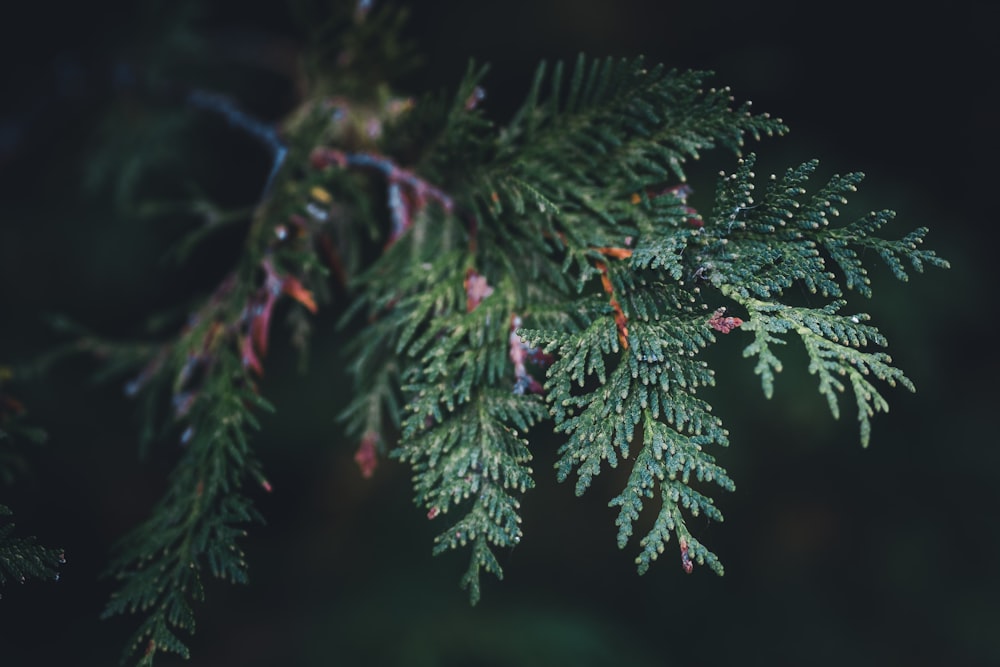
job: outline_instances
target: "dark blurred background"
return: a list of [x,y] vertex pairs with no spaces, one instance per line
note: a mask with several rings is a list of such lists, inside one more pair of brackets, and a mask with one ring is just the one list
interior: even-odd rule
[[[836,422],[792,349],[772,401],[766,401],[735,337],[711,352],[720,383],[708,395],[731,430],[733,446],[719,456],[737,482],[737,492],[718,498],[726,523],[689,525],[725,561],[725,578],[701,569],[687,577],[671,555],[641,578],[634,573],[635,543],[618,552],[609,498],[617,494],[622,475],[606,473],[581,500],[550,475],[555,446],[536,451],[538,486],[523,502],[525,541],[503,557],[505,581],[485,580],[483,602],[472,610],[458,585],[466,555],[429,556],[436,530],[411,503],[410,474],[399,464],[383,462],[373,480],[362,480],[333,416],[346,397],[335,309],[319,316],[309,369],[301,375],[287,346],[272,349],[263,390],[279,406],[258,442],[275,493],[258,498],[267,522],[246,539],[252,585],[238,588],[210,581],[198,618],[191,665],[260,666],[398,665],[419,666],[592,665],[1000,665],[999,450],[992,417],[997,405],[994,285],[996,108],[990,96],[999,59],[988,3],[958,2],[897,10],[901,3],[856,2],[685,3],[649,0],[413,1],[407,31],[423,58],[402,92],[444,89],[457,83],[470,56],[492,64],[485,105],[501,121],[523,97],[537,60],[592,55],[645,56],[673,67],[714,70],[716,84],[786,120],[792,132],[757,145],[762,175],[819,156],[822,176],[861,169],[869,176],[847,213],[892,207],[900,213],[893,234],[929,225],[929,244],[953,264],[901,283],[874,266],[874,300],[853,306],[870,312],[919,391],[886,390],[893,412],[876,417],[871,448],[862,451],[850,400]],[[277,120],[295,104],[295,88],[279,66],[302,43],[303,21],[283,2],[8,3],[0,28],[0,364],[21,363],[65,341],[42,316],[58,312],[106,336],[143,336],[149,314],[186,306],[225,272],[239,245],[239,231],[221,235],[183,266],[162,257],[193,220],[156,214],[140,203],[191,194],[193,186],[231,207],[252,204],[267,172],[267,157],[254,143],[215,120],[128,91],[129,63],[233,94],[261,117]],[[61,581],[4,588],[0,602],[0,665],[112,665],[135,625],[132,619],[97,620],[113,584],[100,576],[113,541],[143,517],[164,487],[176,445],[161,442],[147,461],[137,461],[137,414],[117,383],[93,384],[96,363],[83,357],[60,363],[46,379],[12,387],[50,437],[44,447],[25,449],[31,472],[0,494],[15,511],[20,531],[67,550]],[[735,157],[716,152],[691,168],[696,204],[708,207],[718,169],[733,169]]]

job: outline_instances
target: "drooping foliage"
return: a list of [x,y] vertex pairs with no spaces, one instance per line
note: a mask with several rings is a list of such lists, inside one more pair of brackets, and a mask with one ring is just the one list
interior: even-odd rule
[[[470,549],[470,565],[460,580],[474,603],[480,599],[482,571],[503,578],[502,553],[522,540],[520,507],[539,477],[531,464],[535,438],[554,433],[560,443],[554,475],[583,495],[606,467],[627,467],[627,483],[609,502],[617,509],[618,545],[627,548],[643,510],[656,516],[638,543],[637,570],[643,574],[675,538],[683,570],[703,565],[722,575],[723,564],[687,527],[692,515],[722,521],[712,492],[736,488],[720,458],[730,434],[698,391],[716,382],[703,352],[723,335],[743,336],[767,397],[782,366],[775,350],[790,338],[800,339],[834,416],[848,387],[856,400],[862,445],[871,438],[871,416],[889,407],[876,383],[914,387],[883,351],[886,341],[863,313],[844,314],[847,291],[872,296],[863,258],[880,257],[898,278],[946,262],[920,247],[926,228],[894,240],[881,236],[893,213],[876,211],[843,225],[833,224],[862,175],[835,176],[824,185],[810,186],[815,161],[769,178],[758,195],[753,154],[743,155],[744,141],[786,134],[784,122],[736,103],[728,88],[712,88],[709,72],[680,72],[636,58],[579,59],[539,67],[523,103],[508,122],[486,114],[487,69],[472,64],[454,92],[415,98],[396,97],[383,76],[393,71],[395,14],[357,2],[318,43],[307,65],[308,89],[300,107],[277,128],[260,122],[230,98],[198,89],[180,97],[194,112],[218,116],[269,150],[273,165],[259,201],[252,202],[243,249],[227,277],[200,304],[175,336],[157,345],[123,346],[88,336],[84,348],[99,346],[106,363],[134,367],[125,391],[151,405],[170,404],[167,424],[150,425],[148,442],[166,439],[181,445],[168,491],[143,523],[122,541],[109,571],[119,585],[104,615],[135,614],[141,619],[128,653],[149,665],[161,651],[189,655],[182,631],[191,632],[206,576],[246,582],[247,563],[238,541],[259,518],[251,494],[271,489],[252,447],[259,411],[271,409],[259,387],[275,317],[288,318],[294,343],[304,350],[313,337],[311,316],[337,296],[347,301],[341,325],[355,334],[342,359],[354,382],[353,398],[340,413],[362,475],[371,476],[385,454],[412,468],[415,504],[441,528],[433,552]],[[692,209],[685,164],[716,147],[733,153],[738,167],[720,180],[711,212]],[[784,295],[798,286],[817,295],[816,305],[794,306]],[[178,243],[184,249],[202,243],[208,223]]]
[[[14,510],[0,503],[0,588],[12,582],[23,583],[32,579],[59,580],[59,566],[65,562],[65,557],[62,549],[49,547],[39,544],[35,536],[22,537],[15,534],[15,525],[12,520]],[[27,464],[20,445],[25,442],[39,444],[47,438],[45,432],[27,422],[25,406],[18,398],[4,390],[4,384],[13,374],[10,368],[2,367],[0,371],[0,488],[15,482]]]

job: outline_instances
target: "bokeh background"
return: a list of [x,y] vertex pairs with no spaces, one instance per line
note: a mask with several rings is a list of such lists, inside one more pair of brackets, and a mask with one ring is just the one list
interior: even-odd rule
[[[954,268],[915,276],[903,286],[875,267],[873,301],[856,306],[871,312],[919,391],[890,390],[891,413],[876,418],[871,448],[861,450],[850,405],[836,422],[792,350],[772,401],[766,401],[735,337],[711,352],[720,383],[709,395],[732,432],[733,447],[719,455],[737,482],[737,492],[718,498],[727,522],[691,526],[727,565],[723,579],[702,569],[687,577],[670,557],[641,578],[634,573],[635,544],[618,552],[609,499],[617,493],[621,474],[605,474],[582,499],[548,475],[555,446],[537,450],[538,487],[524,501],[525,541],[503,557],[504,582],[486,581],[482,603],[472,610],[458,584],[465,555],[429,556],[435,529],[410,502],[409,473],[399,464],[383,462],[373,480],[362,480],[333,416],[346,397],[335,311],[319,316],[310,367],[300,374],[292,351],[280,345],[270,353],[264,391],[279,407],[257,443],[276,492],[258,499],[267,521],[246,539],[252,580],[247,588],[209,583],[192,646],[196,666],[792,665],[1000,665],[1000,497],[995,289],[997,109],[991,97],[999,61],[987,3],[955,2],[920,9],[891,2],[682,2],[645,0],[411,1],[408,29],[423,60],[405,80],[407,93],[442,89],[457,83],[470,56],[492,64],[485,105],[500,121],[520,102],[538,60],[592,55],[644,55],[671,67],[714,70],[716,83],[787,121],[791,134],[759,144],[761,174],[819,156],[823,175],[861,170],[869,176],[848,212],[895,208],[897,234],[929,225],[929,242]],[[198,114],[130,94],[114,84],[118,64],[131,61],[236,95],[262,117],[277,120],[295,104],[295,89],[278,66],[301,45],[304,27],[285,2],[98,2],[8,3],[0,23],[0,364],[20,363],[66,341],[46,320],[47,313],[65,315],[106,336],[142,336],[150,314],[184,306],[226,272],[239,244],[239,232],[221,236],[183,266],[163,256],[192,220],[154,215],[129,196],[136,184],[165,198],[186,193],[193,183],[227,206],[251,204],[267,171],[267,158],[253,142]],[[20,532],[67,549],[61,581],[5,588],[0,603],[0,665],[116,665],[132,619],[98,620],[113,583],[101,577],[113,541],[143,516],[163,488],[176,446],[161,442],[146,462],[136,459],[137,417],[118,384],[94,384],[94,360],[62,361],[43,379],[12,387],[50,436],[45,446],[25,449],[30,471],[0,495],[15,510]],[[708,206],[718,169],[732,169],[735,157],[717,152],[691,169],[696,205]]]

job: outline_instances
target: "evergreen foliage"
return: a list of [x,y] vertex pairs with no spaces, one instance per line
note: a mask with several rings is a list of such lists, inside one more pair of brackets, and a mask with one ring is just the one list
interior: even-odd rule
[[180,437],[185,450],[173,473],[167,493],[153,509],[150,517],[123,539],[109,571],[121,584],[105,609],[104,617],[125,613],[141,613],[146,617],[132,638],[130,651],[143,650],[142,664],[150,663],[157,651],[169,651],[188,657],[188,649],[176,633],[176,629],[194,630],[192,603],[203,598],[202,571],[207,570],[213,577],[244,584],[247,580],[246,562],[237,541],[245,535],[245,526],[260,519],[242,488],[247,480],[263,480],[247,438],[258,425],[249,407],[268,409],[268,404],[253,391],[234,349],[218,348],[196,398],[184,393],[174,395],[193,404],[174,408],[187,425]]
[[[947,266],[935,253],[918,248],[926,228],[892,241],[879,235],[893,213],[876,211],[843,226],[831,224],[862,175],[837,176],[811,194],[806,187],[817,163],[809,162],[770,179],[756,197],[752,153],[720,180],[712,211],[704,215],[687,205],[686,162],[718,146],[741,156],[745,140],[785,134],[784,122],[735,103],[729,89],[707,87],[709,72],[677,72],[641,59],[589,59],[539,66],[524,102],[509,122],[498,126],[482,109],[486,68],[472,64],[454,92],[413,99],[394,97],[383,78],[400,55],[397,14],[358,2],[335,21],[306,66],[312,87],[302,106],[278,129],[259,122],[229,98],[197,90],[182,98],[193,109],[220,117],[266,147],[274,162],[261,199],[248,216],[246,242],[235,268],[169,341],[133,346],[88,339],[114,369],[134,368],[125,392],[148,401],[147,443],[166,437],[182,446],[166,495],[121,544],[108,572],[119,584],[104,615],[133,614],[141,619],[127,653],[148,666],[161,651],[188,656],[184,635],[194,630],[194,604],[203,598],[204,576],[245,583],[248,567],[239,543],[249,525],[260,521],[251,495],[270,488],[251,446],[259,412],[271,407],[259,390],[273,317],[285,316],[303,353],[312,332],[309,316],[343,290],[351,300],[341,325],[357,332],[345,359],[356,384],[353,399],[340,413],[363,475],[371,476],[384,453],[412,467],[415,503],[442,527],[433,553],[469,548],[470,564],[461,581],[473,604],[480,599],[482,571],[503,578],[499,554],[522,541],[520,502],[537,481],[531,465],[533,439],[545,428],[561,438],[555,472],[560,482],[573,477],[579,496],[606,467],[628,466],[627,484],[609,503],[618,509],[618,546],[626,547],[648,503],[656,517],[638,543],[637,570],[643,574],[675,538],[684,571],[703,565],[722,575],[721,561],[687,527],[691,515],[723,520],[710,492],[736,488],[718,457],[730,434],[698,391],[716,380],[702,353],[722,335],[745,335],[767,398],[783,365],[774,352],[792,333],[801,339],[834,416],[848,386],[855,395],[863,445],[871,440],[871,416],[889,407],[874,381],[914,387],[881,349],[887,342],[863,313],[844,315],[846,289],[872,296],[863,259],[874,253],[903,281],[908,267]],[[794,285],[819,295],[822,305],[796,307],[783,298]],[[15,571],[50,577],[51,552],[36,551],[33,568]],[[184,250],[203,242],[207,224],[178,243]],[[155,417],[168,402],[171,416],[154,427]]]
[[[0,588],[11,582],[25,583],[28,579],[59,580],[58,567],[66,561],[62,549],[47,547],[39,544],[34,536],[20,537],[14,534],[15,525],[12,521],[13,511],[6,505],[0,503]],[[4,366],[0,371],[0,484],[11,484],[26,465],[16,446],[19,441],[42,442],[47,435],[41,430],[25,423],[25,407],[18,399],[2,390],[4,381],[13,373]]]
[[9,520],[13,512],[6,506],[0,504],[0,516],[3,522],[0,526],[0,586],[4,586],[11,581],[22,583],[29,579],[59,580],[58,567],[65,562],[62,550],[57,548],[51,548],[38,544],[35,536],[19,537],[12,535],[15,525]]

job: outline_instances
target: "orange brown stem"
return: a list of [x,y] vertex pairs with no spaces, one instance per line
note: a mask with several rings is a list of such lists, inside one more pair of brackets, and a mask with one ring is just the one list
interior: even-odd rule
[[599,247],[594,249],[602,255],[616,259],[627,259],[633,254],[633,250],[627,248],[605,247]]
[[607,266],[602,262],[597,262],[595,266],[601,274],[602,285],[605,292],[610,295],[610,304],[613,308],[615,321],[618,333],[618,337],[623,349],[629,349],[628,336],[627,319],[614,293],[614,289],[609,276]]

